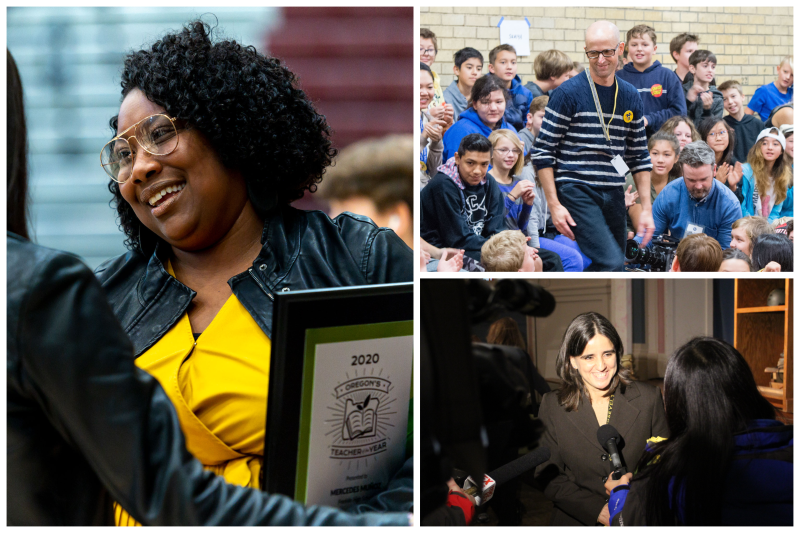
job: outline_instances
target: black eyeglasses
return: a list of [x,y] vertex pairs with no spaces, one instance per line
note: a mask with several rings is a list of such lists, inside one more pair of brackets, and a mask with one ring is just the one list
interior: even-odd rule
[[617,47],[599,51],[592,50],[584,52],[588,58],[593,60],[598,58],[602,54],[606,58],[610,58],[615,56],[617,51],[618,43]]

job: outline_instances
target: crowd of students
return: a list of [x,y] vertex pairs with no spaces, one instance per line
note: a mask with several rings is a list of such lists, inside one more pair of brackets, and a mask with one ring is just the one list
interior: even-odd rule
[[[444,89],[432,67],[439,49],[435,34],[425,27],[420,30],[420,130],[421,246],[431,260],[420,267],[432,271],[442,268],[439,258],[464,257],[460,268],[470,271],[622,271],[626,241],[633,238],[646,247],[653,235],[668,234],[681,241],[672,271],[716,271],[734,264],[723,260],[723,251],[736,247],[751,260],[750,269],[791,270],[790,222],[793,216],[793,58],[787,55],[777,65],[776,79],[747,96],[739,79],[726,79],[717,86],[714,50],[699,48],[700,37],[684,32],[670,41],[670,54],[677,65],[673,71],[654,59],[658,36],[652,27],[642,24],[632,27],[624,38],[612,23],[600,20],[586,29],[587,70],[560,50],[547,50],[534,58],[534,78],[524,83],[517,73],[517,53],[511,45],[500,44],[491,50],[485,67],[483,54],[469,46],[454,53],[453,82]],[[735,228],[750,227],[755,219],[776,238],[764,240],[766,263],[752,261],[752,246],[740,247],[731,239]],[[780,250],[789,249],[788,263]]]

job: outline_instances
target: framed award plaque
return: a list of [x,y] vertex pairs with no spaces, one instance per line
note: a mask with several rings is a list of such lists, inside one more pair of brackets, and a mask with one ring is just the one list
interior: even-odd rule
[[262,488],[268,492],[283,494],[308,505],[325,505],[344,508],[363,502],[386,489],[391,478],[404,463],[412,427],[410,414],[413,360],[413,283],[406,283],[277,293],[275,300]]

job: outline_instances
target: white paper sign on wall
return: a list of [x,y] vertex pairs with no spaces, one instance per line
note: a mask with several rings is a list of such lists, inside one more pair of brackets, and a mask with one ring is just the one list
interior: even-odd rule
[[530,49],[530,38],[529,36],[530,24],[527,18],[523,20],[507,20],[503,17],[498,24],[500,31],[500,44],[510,44],[515,48],[517,56],[528,56],[531,54]]

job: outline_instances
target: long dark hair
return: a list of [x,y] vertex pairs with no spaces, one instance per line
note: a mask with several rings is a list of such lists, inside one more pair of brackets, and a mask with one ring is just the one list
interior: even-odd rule
[[7,50],[7,230],[28,239],[28,198],[27,133],[24,109],[22,83],[16,64],[11,54]]
[[720,165],[727,162],[730,166],[734,164],[733,153],[735,142],[735,131],[726,121],[721,118],[713,117],[702,119],[698,126],[698,130],[702,140],[707,143],[707,139],[710,132],[714,129],[716,125],[721,123],[727,132],[729,141],[727,147],[723,152],[720,161],[716,164]]
[[775,409],[758,391],[751,369],[740,353],[732,346],[723,341],[708,337],[697,337],[678,349],[668,363],[665,375],[664,390],[666,415],[670,438],[653,446],[653,455],[645,454],[640,462],[639,469],[655,455],[660,455],[660,460],[644,470],[641,478],[646,479],[645,507],[647,524],[653,526],[681,524],[686,525],[720,525],[726,476],[734,455],[733,435],[747,429],[749,422],[756,419],[775,419]]
[[766,233],[760,235],[752,242],[751,255],[752,266],[754,271],[759,271],[764,268],[768,263],[774,261],[781,265],[781,272],[793,272],[793,243],[789,240],[787,235],[775,233]]
[[573,411],[577,409],[580,403],[580,399],[587,394],[582,378],[577,370],[570,363],[570,358],[581,355],[589,341],[597,335],[605,336],[612,344],[616,353],[617,371],[605,396],[610,396],[619,386],[622,393],[631,382],[630,370],[622,368],[620,362],[623,351],[623,343],[616,330],[609,320],[600,314],[593,312],[588,312],[577,316],[570,324],[565,332],[556,362],[557,375],[565,382],[558,392],[559,404],[569,411]]

